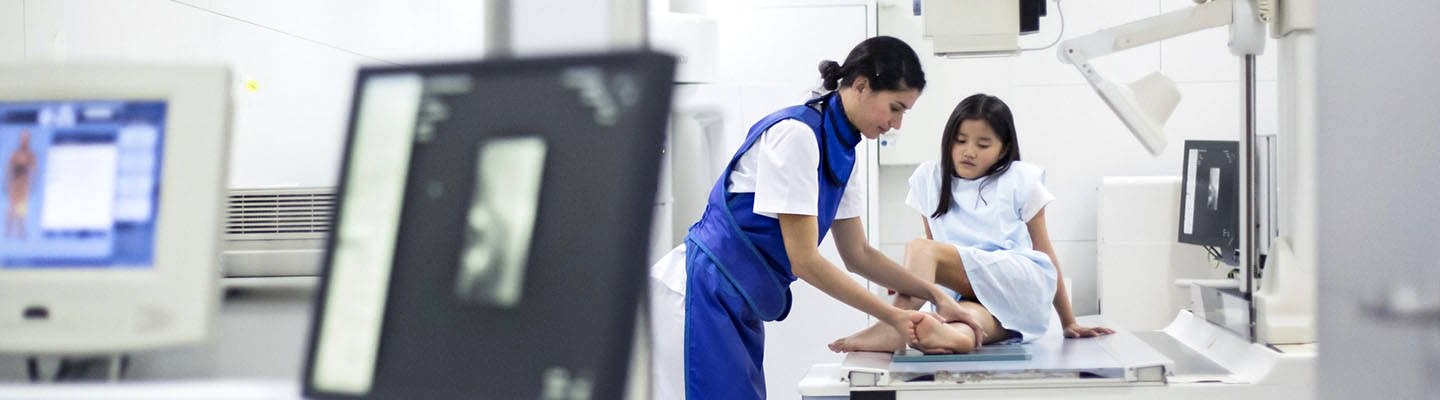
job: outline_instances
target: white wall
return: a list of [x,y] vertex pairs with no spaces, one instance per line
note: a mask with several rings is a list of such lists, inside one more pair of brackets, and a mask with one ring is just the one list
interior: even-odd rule
[[[1053,48],[1006,58],[943,59],[932,56],[929,42],[921,37],[921,19],[912,15],[908,1],[902,6],[880,8],[879,34],[900,37],[921,52],[929,84],[915,108],[908,113],[898,139],[880,151],[880,226],[882,250],[895,259],[902,259],[904,242],[924,234],[917,214],[903,205],[907,179],[918,162],[938,158],[940,137],[946,118],[959,100],[978,91],[998,96],[1013,108],[1023,159],[1047,169],[1047,186],[1058,198],[1046,209],[1049,229],[1064,274],[1074,282],[1071,290],[1076,314],[1097,314],[1096,227],[1097,192],[1102,176],[1179,175],[1184,139],[1238,140],[1243,134],[1240,61],[1226,49],[1227,31],[1214,29],[1115,54],[1094,61],[1112,81],[1127,83],[1158,69],[1175,81],[1183,98],[1165,128],[1169,144],[1161,156],[1151,157],[1070,65],[1059,63]],[[1064,0],[1065,39],[1194,4],[1189,0]],[[1276,132],[1274,40],[1259,59],[1259,134]],[[1046,46],[1058,34],[1059,18],[1055,2],[1049,2],[1049,16],[1041,18],[1041,32],[1021,39],[1022,47]]]
[[[332,186],[337,176],[355,69],[359,66],[404,63],[420,60],[480,57],[484,46],[482,1],[428,0],[389,1],[381,0],[194,0],[174,2],[165,0],[0,0],[0,61],[67,62],[118,62],[224,63],[230,65],[235,79],[230,186],[235,187]],[[257,90],[246,90],[246,82],[255,82]]]

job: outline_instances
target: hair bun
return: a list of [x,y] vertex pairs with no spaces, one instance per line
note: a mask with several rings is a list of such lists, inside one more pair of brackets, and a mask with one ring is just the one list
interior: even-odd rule
[[840,63],[830,60],[825,60],[820,62],[818,68],[823,82],[822,87],[826,90],[834,90],[838,88],[838,82],[842,76]]

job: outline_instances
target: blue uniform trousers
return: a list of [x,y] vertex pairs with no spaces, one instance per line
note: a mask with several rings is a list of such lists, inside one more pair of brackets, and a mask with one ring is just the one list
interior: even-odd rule
[[[687,268],[688,276],[685,301],[685,367],[686,395],[688,400],[721,399],[764,399],[766,395],[763,367],[764,343],[764,325],[736,288],[700,247],[692,244],[687,247]],[[749,381],[750,385],[738,384]]]

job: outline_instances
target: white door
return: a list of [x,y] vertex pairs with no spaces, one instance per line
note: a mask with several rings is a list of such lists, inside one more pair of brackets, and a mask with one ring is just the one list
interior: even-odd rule
[[1316,35],[1318,58],[1317,109],[1318,297],[1319,345],[1318,392],[1321,398],[1434,399],[1440,391],[1440,307],[1440,259],[1436,240],[1440,217],[1440,93],[1440,47],[1434,42],[1440,31],[1433,18],[1440,13],[1440,2],[1429,0],[1398,0],[1382,2],[1319,1]]

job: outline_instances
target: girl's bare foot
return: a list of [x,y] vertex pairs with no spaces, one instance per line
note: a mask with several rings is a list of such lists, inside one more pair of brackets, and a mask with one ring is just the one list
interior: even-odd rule
[[903,348],[905,341],[897,331],[889,325],[882,323],[877,323],[861,331],[844,338],[838,339],[826,346],[833,352],[846,352],[867,351],[888,352]]
[[918,341],[916,348],[927,354],[968,353],[974,350],[975,342],[975,331],[967,325],[962,323],[944,323],[934,314],[918,313],[911,316],[911,321],[915,326],[915,330]]

